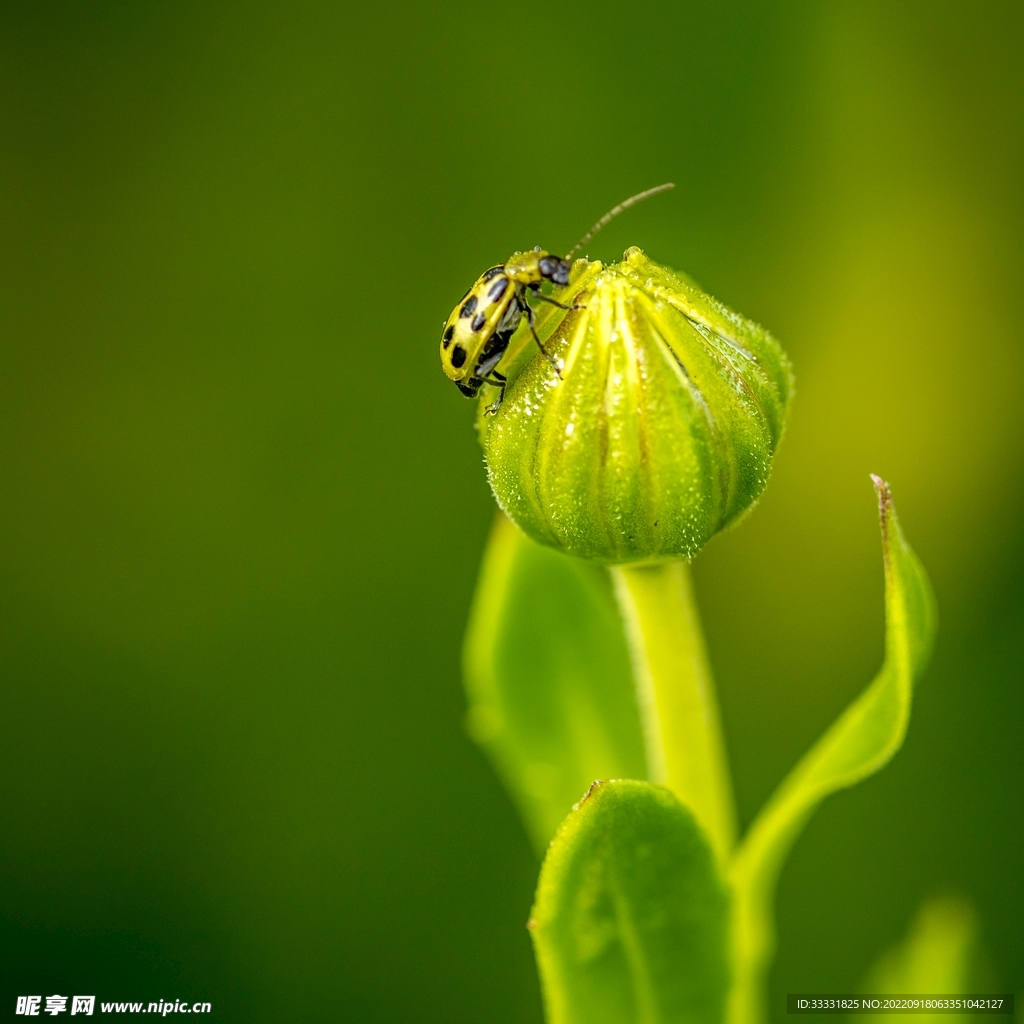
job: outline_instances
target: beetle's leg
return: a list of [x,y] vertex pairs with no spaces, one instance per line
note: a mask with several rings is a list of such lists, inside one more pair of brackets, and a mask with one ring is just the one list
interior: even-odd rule
[[564,310],[586,309],[586,306],[578,303],[571,305],[564,304],[537,291],[535,294],[537,298]]
[[501,389],[497,400],[485,409],[485,415],[494,415],[500,407],[504,399],[505,391],[507,384],[507,378],[498,371],[494,371],[485,381],[485,382]]
[[522,303],[526,313],[530,329],[539,348],[542,353],[552,366],[561,380],[561,373],[558,365],[553,357],[544,346],[540,339],[535,327],[535,312],[524,297]]

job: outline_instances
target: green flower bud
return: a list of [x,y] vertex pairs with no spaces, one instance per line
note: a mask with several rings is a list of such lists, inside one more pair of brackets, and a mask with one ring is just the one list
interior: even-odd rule
[[496,395],[483,396],[478,424],[492,489],[501,508],[532,538],[578,556],[610,564],[694,556],[716,531],[736,521],[752,506],[767,482],[772,455],[781,437],[792,386],[790,363],[774,337],[702,292],[686,278],[656,264],[634,246],[614,265],[578,260],[559,301],[584,307],[567,311],[537,302],[537,332],[560,372],[540,354],[525,325],[502,365],[511,378],[502,404],[493,416],[484,412]]

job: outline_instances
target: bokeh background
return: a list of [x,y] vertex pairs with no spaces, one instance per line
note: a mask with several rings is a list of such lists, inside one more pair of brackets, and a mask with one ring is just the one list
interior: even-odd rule
[[962,893],[978,907],[989,965],[1004,991],[1024,990],[1024,484],[1024,204],[1024,9],[1018,2],[616,2],[501,8],[482,3],[6,3],[0,8],[0,562],[2,1014],[13,1014],[15,993],[94,992],[103,999],[209,999],[222,1021],[539,1022],[540,1003],[525,923],[537,866],[507,797],[463,730],[459,645],[492,507],[466,403],[440,373],[436,341],[450,308],[481,269],[535,243],[563,251],[614,201],[668,179],[678,188],[621,218],[588,249],[605,259],[636,243],[780,336],[797,366],[798,396],[769,489],[755,514],[700,555],[696,571],[745,822],[796,758],[875,671],[882,653],[881,566],[870,471],[891,480],[906,532],[934,578],[942,630],[903,751],[882,775],[829,801],[801,838],[780,885],[780,951],[771,982],[779,1021],[786,991],[849,990],[931,894]]

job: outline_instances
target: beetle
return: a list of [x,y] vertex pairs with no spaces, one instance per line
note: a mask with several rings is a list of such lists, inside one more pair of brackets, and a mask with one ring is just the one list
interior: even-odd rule
[[440,353],[443,370],[465,396],[474,398],[485,383],[500,388],[497,401],[487,408],[486,413],[494,414],[503,401],[507,378],[497,368],[508,347],[511,338],[525,315],[536,344],[560,377],[559,367],[538,336],[535,326],[535,312],[528,300],[530,296],[566,310],[584,308],[578,304],[569,306],[543,294],[540,289],[545,280],[556,287],[568,286],[573,255],[611,220],[624,210],[650,196],[675,187],[670,182],[630,197],[605,214],[564,258],[537,247],[528,253],[515,253],[505,264],[493,266],[483,273],[462,298],[445,323],[441,339]]

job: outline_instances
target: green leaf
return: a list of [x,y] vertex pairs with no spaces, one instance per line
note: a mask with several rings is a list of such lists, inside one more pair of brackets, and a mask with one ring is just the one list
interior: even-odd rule
[[760,1016],[764,975],[772,955],[774,942],[771,909],[776,880],[785,856],[816,806],[829,794],[852,785],[883,767],[901,746],[908,726],[914,681],[922,672],[929,656],[935,628],[934,600],[926,574],[902,536],[888,486],[879,478],[873,477],[879,501],[885,573],[886,651],[882,669],[867,689],[852,703],[782,783],[753,824],[734,858],[732,874],[736,901],[734,932],[737,979],[731,1001],[730,1018],[733,1024],[749,1024]]
[[607,571],[532,542],[504,517],[499,517],[487,546],[466,639],[464,672],[470,707],[468,720],[471,734],[485,747],[519,807],[540,856],[560,823],[594,779],[648,776],[629,653]]
[[597,783],[560,828],[544,861],[530,925],[543,986],[548,1024],[717,1024],[722,1021],[729,984],[729,895],[708,842],[692,815],[668,789],[643,781]]
[[[899,944],[885,953],[874,966],[862,986],[864,994],[959,995],[996,990],[984,976],[979,949],[976,917],[971,906],[958,897],[931,899],[921,907],[906,938]],[[874,1024],[884,1024],[903,1015],[874,1013],[858,1015],[857,1019]],[[946,1018],[946,1014],[925,1014],[924,1020]]]

